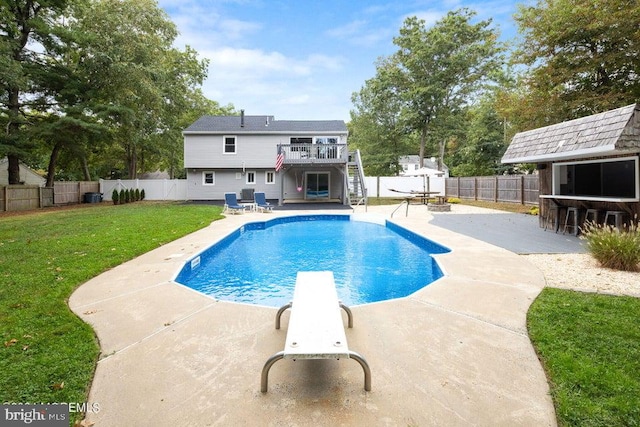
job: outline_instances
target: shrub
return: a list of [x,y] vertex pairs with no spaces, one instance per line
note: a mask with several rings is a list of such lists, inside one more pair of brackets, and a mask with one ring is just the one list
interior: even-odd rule
[[136,188],[134,192],[134,199],[135,201],[139,201],[140,199],[140,190]]
[[140,200],[144,200],[145,198],[145,191],[146,190],[142,189],[140,195]]
[[447,197],[447,202],[451,204],[457,204],[461,203],[461,200],[458,198],[453,197],[449,197],[448,199]]
[[125,203],[129,203],[131,200],[130,195],[130,191],[128,190],[124,190],[125,194]]
[[539,214],[539,208],[538,206],[534,206],[530,208],[529,213],[531,215],[538,216]]
[[126,203],[126,196],[125,198],[126,191],[123,189],[121,189],[119,195],[119,203],[122,204]]
[[583,229],[582,238],[586,240],[588,249],[594,258],[599,262],[601,266],[618,270],[631,271],[640,271],[640,225],[636,217],[628,226],[625,224],[622,231],[610,225],[601,225],[591,222],[586,223]]
[[119,194],[118,190],[114,188],[112,194],[112,200],[114,204],[119,204]]

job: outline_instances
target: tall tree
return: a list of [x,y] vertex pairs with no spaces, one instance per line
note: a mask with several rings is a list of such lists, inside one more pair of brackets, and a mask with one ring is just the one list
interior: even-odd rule
[[374,175],[398,174],[399,170],[399,156],[406,155],[410,150],[408,142],[410,139],[401,116],[403,111],[401,98],[392,82],[394,78],[393,73],[397,72],[397,68],[385,60],[380,60],[376,66],[377,70],[376,76],[366,81],[360,91],[352,95],[352,101],[356,109],[351,112],[350,133],[350,144],[361,150],[367,174]]
[[[406,104],[407,115],[410,119],[411,127],[420,134],[420,146],[419,153],[422,167],[429,133],[438,126],[445,128],[447,120],[496,79],[504,62],[502,56],[503,48],[497,41],[497,32],[490,27],[492,21],[471,22],[475,15],[474,11],[464,8],[449,13],[431,28],[426,28],[425,21],[412,17],[406,19],[398,37],[394,38],[394,43],[400,48],[392,59],[400,71],[397,82],[400,93]],[[445,143],[444,138],[439,138],[440,153]]]
[[69,12],[69,5],[74,2],[66,0],[0,0],[0,124],[2,128],[0,139],[0,155],[8,156],[8,175],[10,184],[20,183],[19,159],[27,153],[29,142],[27,133],[40,113],[55,108],[53,97],[59,85],[59,80],[67,74],[63,64],[59,62],[61,48],[70,36],[65,26],[65,18]]
[[592,114],[640,101],[640,3],[636,0],[539,0],[535,6],[521,6],[515,18],[524,37],[520,47],[514,56],[514,62],[529,67],[521,79],[520,89],[502,95],[502,111],[520,130],[524,130]]

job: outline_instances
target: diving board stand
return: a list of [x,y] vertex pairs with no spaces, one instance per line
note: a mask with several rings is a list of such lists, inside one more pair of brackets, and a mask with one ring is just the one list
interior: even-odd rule
[[371,375],[369,365],[362,356],[348,348],[341,311],[341,307],[348,315],[348,327],[353,327],[353,317],[350,309],[338,300],[333,274],[330,270],[318,272],[298,272],[292,302],[281,307],[278,311],[276,317],[276,329],[280,329],[280,319],[283,312],[290,308],[291,310],[284,350],[276,353],[268,359],[262,370],[261,381],[261,392],[267,392],[269,371],[275,362],[282,359],[339,359],[343,358],[356,360],[362,367],[364,371],[364,387],[366,391],[371,391]]

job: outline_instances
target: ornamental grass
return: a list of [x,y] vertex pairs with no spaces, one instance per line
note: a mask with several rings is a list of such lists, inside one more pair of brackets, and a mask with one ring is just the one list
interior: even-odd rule
[[591,222],[587,222],[582,230],[582,238],[587,241],[587,247],[593,257],[604,267],[619,270],[636,272],[640,270],[640,225],[637,216],[628,225],[624,224],[621,230],[610,225]]

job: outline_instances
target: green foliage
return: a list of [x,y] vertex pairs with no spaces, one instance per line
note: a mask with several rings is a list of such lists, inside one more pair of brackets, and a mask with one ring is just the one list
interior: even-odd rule
[[530,216],[531,215],[538,216],[539,214],[539,206],[532,206],[529,211]]
[[143,188],[140,193],[140,200],[144,200],[145,198],[145,191]]
[[640,336],[640,298],[600,295],[549,288],[545,288],[531,306],[527,320],[529,335],[547,373],[559,426],[636,426],[640,424]]
[[601,1],[585,0],[539,0],[535,6],[521,6],[515,18],[524,37],[522,42],[513,58],[513,63],[527,67],[516,85],[502,97],[501,108],[512,124],[519,130],[526,130],[613,109],[636,102],[640,99],[640,82],[636,70],[640,69],[640,6],[636,0],[605,0]]
[[119,193],[117,189],[115,187],[112,192],[112,200],[114,204],[118,204],[119,202]]
[[[464,111],[467,105],[501,78],[502,54],[504,47],[498,43],[496,30],[490,28],[490,21],[471,22],[476,13],[466,9],[460,9],[449,13],[429,28],[424,21],[414,17],[407,18],[394,41],[399,50],[390,57],[380,59],[377,64],[375,77],[367,81],[362,89],[351,97],[357,109],[351,112],[350,138],[363,152],[363,161],[367,167],[368,162],[375,163],[376,171],[392,174],[398,173],[398,157],[402,155],[419,154],[421,158],[433,156],[443,158],[447,147],[464,140],[466,122]],[[477,125],[478,148],[470,151],[483,153],[490,144],[480,138],[484,131]],[[484,129],[490,143],[501,142],[503,138],[494,138]],[[495,163],[495,152],[488,155]],[[481,158],[475,163],[485,161]]]
[[121,204],[125,204],[126,202],[126,190],[122,189],[121,189],[119,193],[119,203]]
[[135,190],[134,196],[134,200],[137,201],[141,200],[140,195],[140,191],[137,187]]
[[454,197],[449,197],[448,199],[447,197],[447,202],[451,204],[460,204],[461,202],[462,201],[458,198]]
[[130,196],[131,194],[130,190],[128,189],[126,189],[125,191],[124,189],[125,195],[124,194],[125,199],[125,203],[130,203],[132,201]]
[[627,271],[640,271],[640,223],[636,220],[625,226],[622,231],[610,225],[603,225],[589,222],[584,226],[583,231],[582,238],[587,241],[587,246],[591,254],[603,267]]
[[3,276],[0,291],[0,342],[8,345],[0,345],[0,402],[86,402],[99,351],[98,343],[91,328],[70,311],[67,304],[68,298],[77,287],[91,278],[126,261],[206,226],[221,217],[219,207],[170,203],[146,203],[121,206],[105,204],[88,206],[80,205],[77,209],[29,214],[12,217],[0,218],[0,270]]

